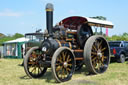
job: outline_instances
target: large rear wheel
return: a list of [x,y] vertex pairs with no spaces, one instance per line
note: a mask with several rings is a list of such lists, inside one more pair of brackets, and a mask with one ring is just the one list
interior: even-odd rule
[[42,66],[41,61],[42,63],[42,51],[38,48],[40,47],[32,47],[27,53],[24,59],[24,69],[27,75],[31,78],[38,78],[43,76],[47,69],[47,68]]
[[103,36],[99,35],[93,35],[95,36],[91,36],[86,42],[84,49],[84,59],[88,72],[93,74],[102,73],[106,71],[108,67],[110,59],[110,53],[109,46],[106,40]]
[[57,82],[64,82],[70,80],[75,70],[75,60],[74,55],[70,49],[66,47],[61,47],[57,49],[53,55],[52,59],[51,68],[52,66],[52,71],[53,75]]

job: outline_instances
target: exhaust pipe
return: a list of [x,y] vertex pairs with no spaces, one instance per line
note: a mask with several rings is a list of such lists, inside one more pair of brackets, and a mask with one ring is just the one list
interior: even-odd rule
[[46,27],[48,31],[50,37],[54,36],[53,35],[52,31],[53,32],[52,28],[53,30],[53,12],[54,8],[53,10],[53,4],[49,3],[46,5],[46,21],[47,25],[46,26],[48,27]]

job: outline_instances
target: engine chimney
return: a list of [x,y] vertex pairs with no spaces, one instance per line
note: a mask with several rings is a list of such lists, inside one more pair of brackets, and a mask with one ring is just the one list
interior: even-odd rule
[[46,19],[47,27],[46,27],[50,36],[54,35],[52,34],[53,24],[53,4],[49,3],[46,5]]

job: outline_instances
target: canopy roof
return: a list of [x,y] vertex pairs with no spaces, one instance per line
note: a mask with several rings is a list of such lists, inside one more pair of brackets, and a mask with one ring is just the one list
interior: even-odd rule
[[64,25],[64,27],[72,29],[75,29],[76,30],[78,26],[82,24],[87,23],[91,26],[101,27],[108,28],[113,28],[114,24],[113,26],[112,22],[108,21],[95,19],[86,17],[76,16],[73,16],[66,18],[60,21],[59,24],[60,25]]
[[43,35],[43,33],[26,33],[25,36],[28,35]]

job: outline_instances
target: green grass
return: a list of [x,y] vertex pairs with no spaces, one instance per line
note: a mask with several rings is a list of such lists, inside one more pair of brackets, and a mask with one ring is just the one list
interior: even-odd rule
[[122,64],[120,63],[112,63],[110,64],[108,69],[105,73],[96,75],[87,75],[86,69],[84,68],[82,68],[79,72],[75,72],[75,73],[70,81],[62,83],[56,83],[53,77],[52,76],[51,70],[50,68],[47,72],[42,78],[38,79],[31,79],[27,76],[26,75],[24,71],[24,68],[21,66],[18,65],[22,63],[22,59],[0,59],[0,85],[57,85],[55,84],[60,85],[128,85],[128,61]]

